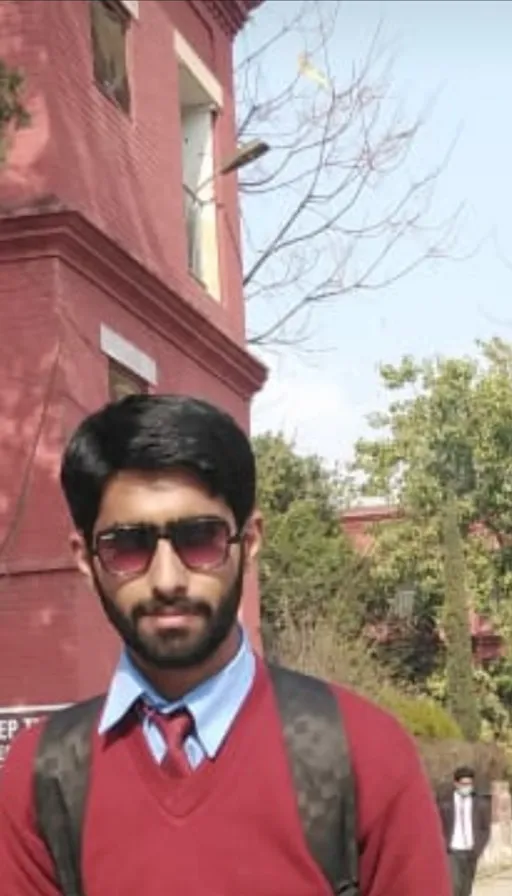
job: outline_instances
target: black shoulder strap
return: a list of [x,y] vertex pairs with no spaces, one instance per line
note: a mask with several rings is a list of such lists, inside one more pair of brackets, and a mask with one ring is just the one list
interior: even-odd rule
[[321,680],[270,664],[269,670],[282,722],[285,742],[296,791],[299,811],[308,848],[337,896],[358,896],[358,851],[356,827],[356,796],[347,740],[337,702],[331,688]]
[[87,795],[93,729],[105,698],[101,696],[69,707],[48,718],[41,735],[35,767],[35,804],[40,834],[53,858],[59,885],[63,896],[84,896],[81,878],[81,833]]
[[[355,788],[343,722],[334,696],[328,685],[316,679],[275,666],[268,666],[283,727],[284,738],[297,795],[298,806],[308,847],[337,896],[358,896],[358,852],[356,834],[356,809]],[[54,860],[60,888],[64,896],[84,896],[81,878],[81,835],[87,795],[92,734],[104,697],[99,697],[59,712],[48,719],[41,737],[35,768],[35,789],[36,811],[40,834]]]

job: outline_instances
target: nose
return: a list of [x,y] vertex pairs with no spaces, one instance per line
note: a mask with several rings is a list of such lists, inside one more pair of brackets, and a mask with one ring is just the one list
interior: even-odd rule
[[162,594],[173,595],[185,591],[187,586],[187,578],[188,574],[186,568],[181,562],[169,541],[165,539],[159,539],[148,574],[152,590]]

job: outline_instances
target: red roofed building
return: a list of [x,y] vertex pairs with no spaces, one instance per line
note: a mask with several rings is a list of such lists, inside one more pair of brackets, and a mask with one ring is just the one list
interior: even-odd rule
[[[372,499],[345,510],[341,519],[342,527],[356,549],[363,554],[370,553],[373,545],[373,536],[370,530],[376,525],[386,525],[398,520],[403,516],[403,511],[399,506],[390,505],[385,502]],[[473,609],[470,609],[470,628],[475,660],[479,665],[498,658],[502,655],[503,642],[501,636],[495,632],[491,623]],[[392,627],[387,621],[371,627],[379,641],[389,641],[392,636]],[[474,530],[475,534],[488,536],[483,525],[475,525]],[[438,636],[443,641],[443,633],[440,629]]]

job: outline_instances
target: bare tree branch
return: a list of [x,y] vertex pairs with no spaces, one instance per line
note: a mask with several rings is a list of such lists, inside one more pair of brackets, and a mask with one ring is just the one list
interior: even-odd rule
[[[237,69],[240,136],[244,141],[256,137],[267,141],[273,151],[241,177],[242,221],[246,257],[244,280],[250,319],[264,316],[265,324],[249,334],[249,343],[262,346],[290,344],[306,341],[305,323],[319,306],[359,291],[383,289],[411,272],[426,260],[446,258],[452,250],[460,209],[446,221],[433,221],[432,209],[435,187],[449,159],[449,154],[430,170],[421,170],[418,142],[430,113],[428,108],[410,120],[394,95],[394,55],[383,43],[379,25],[364,55],[340,73],[338,62],[344,51],[336,25],[342,7],[341,0],[305,0],[300,4],[276,4],[274,10],[290,17],[270,25],[260,46],[250,45],[250,30],[245,32],[242,57]],[[278,53],[282,60],[292,59],[288,73],[279,84],[270,62]],[[270,3],[261,15],[276,15]]]

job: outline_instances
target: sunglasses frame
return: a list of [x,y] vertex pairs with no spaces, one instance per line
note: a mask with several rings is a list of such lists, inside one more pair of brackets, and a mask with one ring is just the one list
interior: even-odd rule
[[[231,545],[240,544],[243,538],[243,532],[231,533],[229,523],[221,517],[213,516],[199,516],[173,522],[162,525],[139,523],[111,526],[95,534],[91,551],[91,556],[97,558],[104,571],[109,575],[119,578],[128,578],[144,575],[151,566],[160,540],[164,540],[168,542],[182,564],[191,571],[200,572],[214,571],[220,568],[227,562]],[[226,544],[223,558],[214,564],[206,564],[190,566],[183,562],[180,553],[176,548],[173,539],[173,533],[185,524],[204,524],[213,523],[222,525],[226,532],[227,536]],[[117,572],[110,569],[103,559],[99,547],[99,543],[104,536],[114,535],[118,532],[136,531],[139,530],[154,533],[155,543],[146,565],[139,570],[132,572]]]

